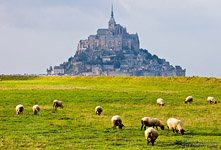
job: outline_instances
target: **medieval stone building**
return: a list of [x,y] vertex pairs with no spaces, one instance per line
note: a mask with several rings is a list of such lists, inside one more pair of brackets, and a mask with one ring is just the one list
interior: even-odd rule
[[80,40],[79,45],[78,43],[77,53],[80,53],[87,49],[100,50],[107,50],[120,51],[124,49],[135,50],[139,50],[140,47],[139,42],[139,38],[137,34],[130,34],[128,33],[126,28],[122,27],[120,24],[116,24],[114,17],[113,8],[113,6],[112,5],[111,17],[108,23],[108,28],[106,29],[98,29],[96,35],[91,35],[85,40]]

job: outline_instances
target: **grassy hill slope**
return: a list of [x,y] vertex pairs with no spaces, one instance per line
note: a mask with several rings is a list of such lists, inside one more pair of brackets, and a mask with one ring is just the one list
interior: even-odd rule
[[[184,136],[167,131],[167,126],[164,131],[159,129],[159,136],[155,144],[154,149],[180,149],[184,148],[189,149],[221,149],[221,103],[214,105],[209,105],[206,100],[208,96],[213,96],[217,99],[221,99],[221,79],[211,78],[187,77],[88,77],[20,77],[0,76],[0,149],[85,149],[137,149],[152,148],[152,145],[147,145],[144,137],[144,132],[139,130],[141,126],[140,119],[145,116],[160,118],[166,125],[166,120],[170,117],[174,117],[182,120],[184,128],[186,132]],[[121,116],[126,127],[122,130],[112,128],[111,117],[117,114]],[[64,101],[64,108],[56,111],[52,111],[52,100],[57,99]],[[15,115],[15,106],[18,104],[23,104],[25,108],[23,115]],[[41,109],[39,115],[34,116],[32,113],[32,106],[36,104],[40,105]],[[103,106],[104,110],[101,116],[96,116],[94,110],[97,105]],[[164,107],[160,107],[156,105],[156,99],[162,97],[166,103]],[[184,104],[184,99],[190,95],[194,96],[194,102],[191,104]]]

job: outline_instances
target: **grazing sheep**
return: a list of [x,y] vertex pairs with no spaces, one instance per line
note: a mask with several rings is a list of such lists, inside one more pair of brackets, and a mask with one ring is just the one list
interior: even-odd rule
[[141,130],[142,130],[144,126],[144,130],[146,130],[146,126],[151,127],[153,127],[154,128],[155,126],[158,131],[158,125],[163,131],[164,129],[164,124],[157,118],[143,117],[141,120]]
[[124,126],[122,122],[122,118],[118,115],[116,115],[112,117],[111,121],[112,123],[114,128],[116,128],[116,126],[118,126],[120,130],[121,129],[124,127]]
[[164,106],[164,104],[165,104],[163,99],[162,98],[158,98],[157,100],[157,104],[160,106]]
[[179,120],[175,118],[170,118],[167,120],[167,124],[168,130],[171,129],[172,129],[174,133],[175,130],[177,134],[179,132],[182,136],[184,134],[185,130],[183,129],[181,120]]
[[101,106],[97,106],[95,109],[95,113],[98,115],[100,115],[102,113],[103,109]]
[[214,97],[209,96],[207,99],[208,103],[211,104],[217,104],[217,102]]
[[157,138],[159,134],[158,133],[153,127],[149,127],[146,131],[145,129],[144,135],[145,133],[145,138],[147,141],[147,146],[151,141],[153,147],[154,145],[154,143]]
[[40,110],[40,109],[39,105],[34,105],[32,108],[34,116],[35,115],[37,115]]
[[20,104],[16,106],[16,114],[18,115],[22,113],[23,113],[24,109],[24,106]]
[[56,100],[54,100],[53,103],[53,107],[55,110],[59,107],[63,108],[63,106],[62,101]]
[[187,98],[186,96],[185,103],[189,103],[188,104],[193,102],[193,97],[192,96],[188,96]]

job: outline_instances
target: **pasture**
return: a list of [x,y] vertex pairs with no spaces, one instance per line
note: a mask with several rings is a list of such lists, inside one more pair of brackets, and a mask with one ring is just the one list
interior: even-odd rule
[[[192,77],[68,77],[50,77],[0,76],[0,149],[105,149],[130,150],[151,149],[221,149],[221,79],[214,78]],[[170,117],[174,117],[182,120],[183,126],[186,131],[183,137],[179,134],[168,131],[165,125],[165,130],[158,129],[159,136],[155,143],[155,146],[148,145],[144,137],[144,131],[140,130],[141,125],[140,121],[143,116],[159,118],[166,125],[166,120]],[[121,130],[112,128],[111,119],[112,115],[121,115],[125,127]],[[58,108],[56,112],[52,110],[52,102],[56,99],[63,100],[64,109]],[[24,105],[24,113],[20,115],[16,115],[15,108],[18,103]],[[206,100],[208,96],[213,96],[220,102],[211,106]],[[38,115],[33,115],[32,108],[36,103],[42,108]],[[104,109],[101,115],[97,116],[94,110],[97,105],[101,105]],[[156,103],[156,99],[160,97],[165,100],[165,107],[159,107]],[[193,95],[193,104],[184,104],[184,100],[188,95]]]

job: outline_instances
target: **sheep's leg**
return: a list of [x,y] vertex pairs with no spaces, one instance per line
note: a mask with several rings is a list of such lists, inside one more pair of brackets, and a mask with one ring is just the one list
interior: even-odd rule
[[150,141],[152,144],[153,147],[154,145],[154,141],[153,137],[150,137]]
[[169,127],[167,126],[168,129],[167,134],[168,136],[169,132]]
[[143,126],[143,125],[142,123],[141,130],[142,132]]
[[146,125],[144,125],[144,132],[146,129]]
[[154,146],[154,141],[150,141],[152,142],[152,146]]
[[113,127],[114,129],[119,125],[118,122],[119,121],[114,121],[113,123]]

